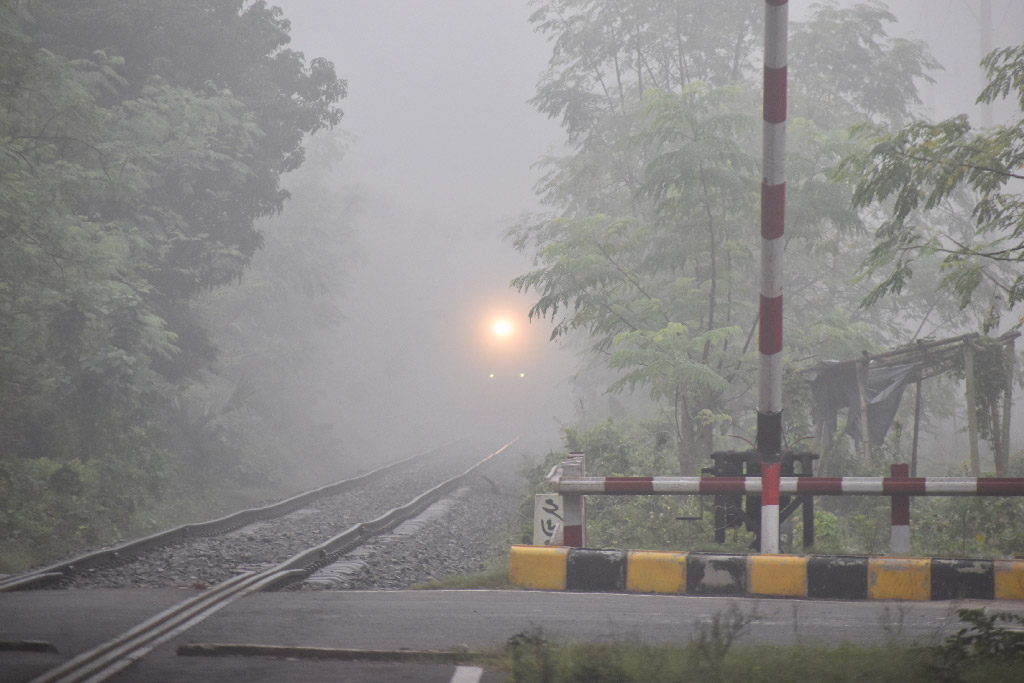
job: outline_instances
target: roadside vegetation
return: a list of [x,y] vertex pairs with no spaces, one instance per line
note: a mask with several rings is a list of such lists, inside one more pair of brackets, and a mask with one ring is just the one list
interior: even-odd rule
[[619,683],[760,682],[844,681],[903,682],[969,682],[1017,680],[1024,661],[1024,637],[1018,629],[1024,621],[1019,615],[965,609],[958,612],[964,628],[935,645],[891,643],[877,646],[859,646],[847,643],[832,647],[809,644],[761,646],[743,644],[742,637],[751,620],[736,612],[720,614],[699,625],[695,637],[683,645],[657,645],[625,641],[585,643],[565,643],[540,632],[521,633],[509,641],[502,665],[516,683]]

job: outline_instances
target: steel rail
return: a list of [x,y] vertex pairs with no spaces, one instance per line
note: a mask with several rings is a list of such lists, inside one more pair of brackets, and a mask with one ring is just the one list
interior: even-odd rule
[[237,575],[161,612],[109,640],[81,653],[59,666],[33,679],[30,683],[92,683],[107,680],[147,654],[159,645],[182,633],[243,596],[254,592],[279,589],[303,579],[313,572],[370,539],[418,515],[518,440],[517,437],[461,473],[435,486],[404,505],[393,509],[373,520],[355,525],[348,530],[321,544],[301,552],[273,567],[257,573],[247,572]]
[[186,524],[111,547],[89,552],[36,569],[0,579],[0,592],[43,588],[55,585],[79,572],[116,562],[123,557],[143,553],[174,542],[192,537],[212,536],[229,532],[256,522],[283,516],[323,498],[328,498],[376,479],[393,470],[452,446],[457,440],[382,466],[364,474],[325,485],[268,505],[242,510],[209,521]]

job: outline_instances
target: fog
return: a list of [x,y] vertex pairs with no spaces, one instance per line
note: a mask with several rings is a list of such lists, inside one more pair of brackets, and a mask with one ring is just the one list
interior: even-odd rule
[[[1016,0],[887,0],[885,4],[897,18],[897,23],[888,28],[891,35],[925,41],[944,69],[932,75],[936,82],[921,86],[924,103],[933,119],[942,119],[962,113],[969,113],[975,126],[1004,122],[1012,111],[1006,103],[998,103],[992,107],[991,119],[987,119],[983,108],[974,102],[985,83],[983,70],[979,65],[981,58],[992,49],[1019,44],[1024,26],[1024,4]],[[813,4],[790,2],[793,7]],[[856,3],[843,0],[844,7]],[[800,12],[798,8],[792,15],[799,18]]]
[[[337,425],[347,451],[396,455],[470,434],[487,433],[495,445],[516,436],[540,449],[558,446],[558,424],[568,419],[572,410],[568,379],[574,358],[547,341],[551,328],[543,321],[528,322],[529,299],[509,289],[509,281],[531,265],[501,238],[522,212],[535,208],[533,163],[560,139],[557,125],[532,111],[527,103],[547,57],[543,40],[531,33],[526,3],[463,0],[431,3],[402,0],[288,0],[278,3],[292,23],[292,46],[307,55],[328,57],[349,86],[341,128],[354,137],[338,180],[361,195],[361,210],[351,219],[358,264],[349,273],[342,309],[347,317],[337,337],[339,383],[322,419]],[[515,327],[507,339],[498,339],[489,329],[499,316],[508,317]]]
[[[342,129],[354,137],[337,182],[362,197],[362,209],[350,219],[358,264],[347,272],[343,309],[347,317],[337,336],[337,366],[322,419],[334,423],[349,452],[396,455],[474,432],[492,434],[495,443],[518,434],[538,449],[558,448],[559,424],[573,422],[581,407],[568,380],[578,363],[572,354],[548,342],[548,322],[526,320],[530,299],[509,290],[509,280],[531,266],[501,236],[522,212],[536,209],[534,162],[561,140],[559,127],[527,105],[549,55],[549,46],[530,29],[527,0],[443,0],[277,0],[292,25],[292,48],[331,60],[349,88]],[[991,36],[986,44],[982,3],[962,0],[892,0],[888,4],[901,23],[888,27],[892,34],[926,41],[945,68],[922,92],[933,119],[969,111],[976,122],[1001,121],[999,109],[987,115],[973,104],[983,81],[978,63],[983,45],[1000,46],[1016,41],[1024,24],[1024,2],[992,0]],[[497,315],[509,316],[516,330],[502,345],[488,330]],[[810,3],[791,2],[792,18],[798,21]]]

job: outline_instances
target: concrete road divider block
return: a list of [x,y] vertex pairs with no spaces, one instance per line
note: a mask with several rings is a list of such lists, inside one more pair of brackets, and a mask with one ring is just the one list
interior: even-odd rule
[[566,569],[566,589],[571,590],[598,591],[622,591],[626,589],[627,552],[618,550],[596,550],[577,548],[572,548],[568,554]]
[[748,578],[748,594],[757,595],[803,597],[807,595],[807,558],[803,556],[762,554],[748,556],[747,578]]
[[692,552],[599,550],[561,546],[512,546],[509,556],[509,582],[520,587],[550,590],[615,591],[693,595],[748,595],[853,600],[1024,600],[1024,558],[1010,560],[833,556],[805,556],[764,554],[736,555]]
[[930,599],[935,600],[976,599],[992,600],[995,595],[994,566],[992,560],[948,559],[936,558],[931,560],[930,572],[931,584]]
[[544,590],[565,590],[567,586],[567,558],[569,551],[567,547],[533,546],[516,545],[511,547],[509,561],[509,580],[513,585]]
[[687,593],[703,595],[744,595],[747,587],[746,571],[747,565],[746,555],[720,555],[700,553],[688,553],[687,558],[686,579]]
[[994,560],[994,597],[998,600],[1024,600],[1024,558],[1014,560]]
[[627,559],[627,572],[626,591],[637,592],[681,594],[686,593],[687,570],[687,553],[644,551],[629,551]]
[[868,558],[847,556],[812,556],[808,558],[807,573],[807,596],[813,598],[856,600],[867,600],[868,568]]
[[931,593],[930,559],[871,557],[868,561],[868,598],[873,599],[914,600],[930,600]]

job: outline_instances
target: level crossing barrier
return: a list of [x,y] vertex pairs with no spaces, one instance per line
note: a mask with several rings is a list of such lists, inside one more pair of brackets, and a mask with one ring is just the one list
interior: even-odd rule
[[[892,548],[894,553],[905,554],[909,552],[910,530],[909,497],[914,496],[1024,496],[1024,478],[976,477],[909,477],[907,464],[892,465],[890,477],[838,477],[784,476],[779,478],[779,494],[784,496],[871,495],[889,496],[892,501]],[[762,493],[762,478],[752,476],[697,477],[653,476],[607,477],[585,475],[585,456],[581,453],[574,453],[550,471],[545,481],[563,498],[563,544],[570,547],[585,547],[585,495],[714,495],[733,494],[756,496]]]

